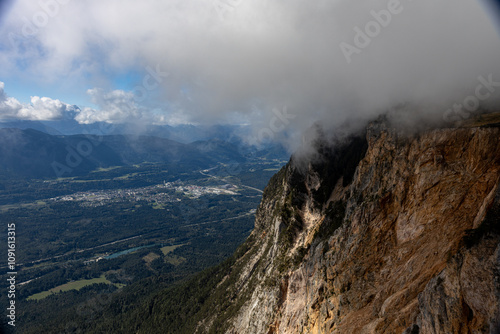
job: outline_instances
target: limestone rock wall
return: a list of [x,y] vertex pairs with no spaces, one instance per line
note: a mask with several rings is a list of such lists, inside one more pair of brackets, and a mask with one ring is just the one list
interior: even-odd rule
[[[348,145],[332,153],[323,147],[321,156],[303,172],[291,162],[271,181],[260,207],[252,237],[257,240],[250,251],[240,259],[246,266],[230,275],[238,275],[238,284],[232,316],[224,332],[242,334],[361,333],[500,333],[500,238],[499,234],[500,180],[500,128],[437,129],[415,134],[404,134],[380,122],[371,124],[367,131],[365,144]],[[363,150],[361,157],[351,156],[354,150]],[[356,169],[345,169],[354,162]]]

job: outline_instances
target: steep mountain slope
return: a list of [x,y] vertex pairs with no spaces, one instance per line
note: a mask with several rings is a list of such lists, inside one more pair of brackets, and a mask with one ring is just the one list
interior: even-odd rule
[[179,328],[165,327],[171,323],[172,298],[164,293],[158,294],[137,317],[142,319],[137,332],[214,333],[457,333],[500,333],[500,128],[496,126],[429,130],[414,134],[394,129],[384,120],[369,125],[366,135],[333,146],[318,142],[318,156],[304,167],[293,158],[269,183],[258,211],[254,232],[233,259],[185,286],[176,298],[188,316]]
[[194,169],[207,168],[220,162],[245,161],[244,157],[240,154],[236,146],[228,144],[223,147],[215,146],[209,152],[205,148],[211,142],[200,142],[196,144],[184,144],[163,138],[145,136],[115,135],[106,136],[86,135],[56,136],[32,129],[22,130],[18,129],[2,128],[0,132],[0,172],[9,175],[35,178],[42,177],[67,177],[85,174],[100,167],[119,166],[146,162],[159,163],[167,163]]
[[[65,176],[81,175],[101,166],[121,165],[119,157],[107,147],[101,146],[97,149],[93,149],[93,155],[84,157],[77,153],[75,146],[70,145],[70,143],[62,137],[49,135],[39,131],[31,129],[22,130],[5,128],[7,129],[0,129],[0,173],[9,176],[18,176],[34,178],[43,177],[56,177],[57,174],[53,167],[55,163],[59,169],[66,168]],[[100,157],[105,157],[103,161],[99,161]]]
[[34,129],[0,128],[0,175],[34,178],[47,177],[69,177],[86,174],[100,167],[120,166],[144,163],[142,162],[169,164],[177,169],[189,169],[193,170],[213,167],[220,163],[238,164],[257,159],[284,159],[287,151],[279,144],[273,143],[264,148],[257,148],[237,141],[227,142],[215,139],[184,144],[169,139],[149,136],[121,135],[108,135],[104,136],[92,135],[51,135]]

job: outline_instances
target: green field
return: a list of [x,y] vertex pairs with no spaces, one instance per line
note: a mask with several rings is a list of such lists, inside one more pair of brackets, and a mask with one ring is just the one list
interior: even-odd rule
[[90,172],[92,173],[105,172],[113,170],[120,168],[122,168],[122,166],[113,166],[105,168],[101,167],[93,171]]
[[168,254],[172,252],[178,248],[183,246],[187,244],[178,244],[180,245],[165,246],[160,249],[165,256],[165,257],[164,261],[173,265],[176,266],[182,263],[186,260],[184,257],[174,255],[170,255]]
[[130,173],[117,177],[114,178],[114,180],[125,180],[130,179],[135,177],[140,174],[136,172],[134,173]]
[[186,258],[180,256],[174,255],[167,255],[166,257],[165,255],[164,261],[167,263],[169,263],[175,266],[177,266],[186,261]]
[[86,286],[102,283],[107,284],[112,284],[119,288],[123,287],[123,284],[115,284],[111,282],[105,278],[104,274],[99,277],[100,278],[95,278],[87,280],[82,279],[82,280],[75,281],[64,284],[51,289],[47,291],[44,291],[33,295],[27,298],[29,300],[40,300],[45,298],[52,294],[72,290],[79,290]]
[[180,247],[184,246],[186,244],[178,244],[180,245],[165,246],[160,249],[164,255],[167,255],[175,250]]
[[5,212],[11,209],[20,209],[18,208],[29,210],[35,210],[41,207],[43,207],[47,205],[47,203],[43,201],[39,200],[38,201],[30,203],[10,204],[4,205],[0,205],[0,212]]

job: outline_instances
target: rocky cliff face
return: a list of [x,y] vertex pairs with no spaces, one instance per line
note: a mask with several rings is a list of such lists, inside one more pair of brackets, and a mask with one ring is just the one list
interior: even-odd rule
[[430,130],[412,134],[396,130],[380,120],[371,124],[364,135],[334,146],[318,144],[318,155],[303,167],[293,160],[270,181],[258,211],[255,228],[236,264],[214,291],[229,296],[231,302],[223,308],[212,305],[217,314],[200,322],[198,332],[265,334],[283,333],[500,333],[500,127],[478,127]]

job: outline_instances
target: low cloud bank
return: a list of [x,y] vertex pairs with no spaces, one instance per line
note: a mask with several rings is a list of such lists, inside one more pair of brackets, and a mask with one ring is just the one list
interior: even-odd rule
[[[201,0],[141,1],[125,0],[54,2],[54,6],[43,9],[36,1],[17,1],[2,28],[1,45],[14,44],[10,51],[0,51],[1,61],[16,68],[14,59],[23,59],[28,64],[23,73],[52,83],[63,76],[78,79],[85,78],[92,87],[105,87],[90,90],[91,99],[98,108],[83,108],[76,117],[82,124],[100,121],[119,122],[136,119],[146,122],[236,123],[253,125],[253,140],[266,137],[286,140],[292,149],[300,143],[304,131],[317,121],[333,129],[348,121],[355,126],[401,105],[413,106],[413,112],[404,114],[417,123],[421,118],[442,120],[446,117],[462,117],[473,109],[495,108],[500,101],[500,42],[495,15],[486,2],[465,0],[409,0],[337,1],[219,0],[209,1]],[[115,90],[108,77],[132,70],[144,70],[136,83],[136,88],[127,92]],[[276,112],[285,109],[289,117],[277,125]],[[483,79],[490,82],[476,93]],[[48,112],[48,106],[43,117],[57,117]]]

